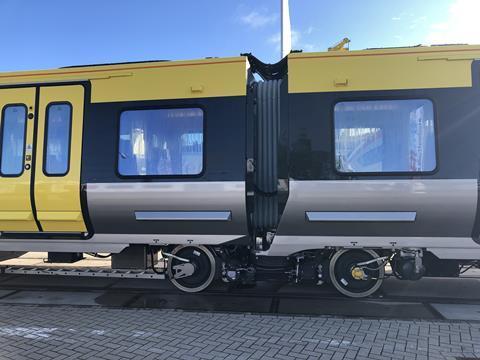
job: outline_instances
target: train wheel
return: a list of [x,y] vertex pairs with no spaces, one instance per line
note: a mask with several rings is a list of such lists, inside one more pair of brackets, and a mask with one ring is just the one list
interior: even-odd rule
[[172,252],[173,257],[169,258],[168,263],[167,272],[173,285],[182,291],[192,293],[201,291],[207,288],[214,279],[216,270],[215,262],[215,258],[212,252],[204,246],[200,245],[182,245],[175,248]]
[[358,249],[351,250],[341,250],[335,253],[331,259],[329,268],[330,278],[333,285],[339,292],[349,297],[357,298],[366,297],[372,294],[379,289],[382,284],[384,276],[384,263],[380,260],[376,261],[364,266],[357,266],[357,264],[367,262],[380,257],[374,250]]

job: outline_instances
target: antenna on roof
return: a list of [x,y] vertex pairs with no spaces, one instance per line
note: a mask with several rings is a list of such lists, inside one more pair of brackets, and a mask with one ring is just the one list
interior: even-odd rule
[[289,8],[289,4],[288,0],[281,0],[281,58],[283,58],[290,53],[292,49],[291,32],[291,28]]

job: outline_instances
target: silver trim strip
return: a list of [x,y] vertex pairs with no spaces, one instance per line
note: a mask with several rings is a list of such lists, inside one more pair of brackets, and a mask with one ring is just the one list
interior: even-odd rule
[[335,212],[327,211],[308,211],[305,213],[308,221],[312,222],[333,221],[346,221],[350,222],[354,221],[361,222],[371,221],[390,222],[414,222],[416,218],[416,212],[412,212],[402,211],[398,212],[392,211],[379,212],[375,211],[355,211],[351,212],[347,211],[339,211]]
[[232,217],[231,211],[135,211],[135,217],[137,221],[231,221]]

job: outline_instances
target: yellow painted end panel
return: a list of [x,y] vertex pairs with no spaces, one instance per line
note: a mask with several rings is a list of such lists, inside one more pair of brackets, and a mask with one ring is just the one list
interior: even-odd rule
[[[70,86],[56,86],[40,88],[40,95],[38,135],[36,158],[35,189],[35,196],[37,215],[44,231],[49,232],[86,232],[86,227],[81,212],[80,189],[81,152],[83,129],[84,88],[78,84]],[[72,109],[70,165],[69,172],[64,176],[47,176],[43,173],[44,143],[47,105],[53,102],[70,102]]]
[[0,211],[0,221],[28,221],[33,220],[33,216],[32,212],[24,211]]
[[37,214],[37,218],[42,221],[42,220],[49,221],[72,221],[76,222],[79,221],[83,221],[83,216],[81,212],[69,212],[66,211],[62,212],[38,212]]
[[288,57],[289,75],[289,93],[329,92],[338,91],[382,90],[431,88],[472,87],[471,72],[471,64],[474,59],[480,58],[480,46],[447,46],[434,48],[430,47],[410,49],[384,49],[380,50],[302,54],[293,54]]
[[5,84],[83,80],[90,80],[92,84],[92,102],[109,102],[139,100],[194,98],[229,96],[245,96],[246,92],[248,62],[246,57],[234,57],[232,58],[210,59],[191,61],[158,62],[101,66],[81,67],[40,71],[21,72],[0,74],[0,85]]
[[[30,194],[31,174],[31,170],[24,170],[20,176],[16,177],[0,177],[0,231],[23,232],[34,232],[39,230],[34,220],[32,211]],[[35,112],[35,88],[17,88],[15,89],[0,89],[0,114],[6,105],[13,104],[25,104],[30,112]],[[26,145],[27,150],[25,152],[26,155],[31,155],[31,146],[33,143],[33,130],[34,124],[33,120],[27,120]],[[31,165],[31,161],[25,160],[24,165],[28,164]],[[4,120],[0,118],[0,123]]]

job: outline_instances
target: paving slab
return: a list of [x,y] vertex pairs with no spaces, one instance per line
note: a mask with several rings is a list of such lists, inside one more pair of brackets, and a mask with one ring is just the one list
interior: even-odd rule
[[460,304],[443,304],[435,303],[430,305],[435,308],[445,319],[452,320],[465,320],[480,321],[480,305]]
[[0,298],[0,303],[7,304],[24,304],[47,305],[91,305],[89,306],[97,305],[95,299],[101,295],[101,293],[95,292],[79,292],[57,291],[20,291],[5,298]]
[[0,326],[0,360],[37,359],[63,360],[68,359],[97,359],[101,360],[126,359],[337,359],[437,359],[478,358],[480,354],[480,322],[423,321],[362,319],[320,316],[315,317],[254,314],[189,312],[160,309],[119,309],[92,307],[9,305],[0,304],[1,321]]

